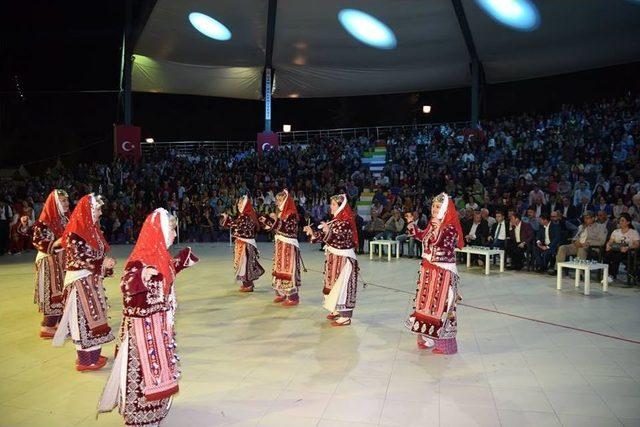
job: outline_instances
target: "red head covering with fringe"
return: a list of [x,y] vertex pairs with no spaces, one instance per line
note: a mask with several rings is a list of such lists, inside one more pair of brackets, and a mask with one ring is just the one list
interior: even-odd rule
[[92,212],[94,208],[92,204],[97,203],[91,193],[82,197],[74,210],[64,231],[62,238],[63,245],[65,244],[68,235],[73,233],[83,238],[88,245],[98,252],[99,248],[99,241],[103,243],[105,252],[108,252],[110,248],[100,228],[99,223],[94,223]]
[[331,197],[342,206],[344,204],[341,210],[334,216],[334,220],[348,221],[352,232],[356,248],[358,247],[359,243],[357,228],[355,220],[355,215],[348,202],[346,194],[342,194]]
[[260,223],[256,212],[252,205],[250,198],[247,196],[243,196],[244,202],[244,206],[240,214],[249,216],[255,225],[257,232],[260,228]]
[[170,219],[169,213],[163,209],[157,209],[148,216],[143,224],[134,248],[127,261],[127,265],[131,262],[140,261],[147,266],[151,266],[158,270],[163,275],[164,281],[164,290],[166,296],[175,277],[175,268],[173,262],[173,258],[169,252],[167,246],[167,235],[170,231],[170,227],[169,223]]
[[299,220],[299,215],[294,201],[286,188],[279,194],[286,198],[285,199],[281,210],[279,214],[279,218],[285,220],[293,215]]
[[60,196],[57,189],[54,189],[49,195],[45,201],[43,209],[39,217],[39,221],[47,225],[53,232],[56,238],[60,238],[63,234],[66,226],[69,221],[67,216],[67,212],[63,212],[61,204],[59,201]]

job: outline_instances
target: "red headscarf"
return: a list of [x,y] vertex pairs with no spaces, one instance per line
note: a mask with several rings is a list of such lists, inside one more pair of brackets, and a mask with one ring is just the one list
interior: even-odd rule
[[240,212],[240,214],[249,216],[255,224],[256,230],[260,230],[260,224],[256,213],[248,196],[244,195],[246,196],[241,197],[244,204]]
[[287,189],[285,189],[278,195],[282,195],[285,199],[281,206],[282,206],[279,216],[281,219],[285,220],[292,215],[299,219],[299,215],[295,203],[293,199],[290,195]]
[[170,286],[175,276],[175,268],[173,264],[173,258],[168,250],[168,238],[170,230],[170,215],[165,209],[159,208],[147,216],[146,220],[143,224],[134,248],[127,261],[127,265],[131,262],[140,261],[144,264],[155,268],[164,276],[164,287],[165,295],[169,293]]
[[69,234],[73,233],[83,238],[87,244],[97,251],[99,248],[99,240],[103,243],[105,252],[109,252],[109,246],[100,228],[99,223],[94,222],[92,213],[100,204],[93,194],[89,194],[82,197],[74,210],[64,231],[62,238],[63,245],[66,241]]
[[465,246],[464,238],[464,234],[459,220],[459,216],[454,203],[446,193],[442,193],[435,199],[443,198],[442,206],[438,215],[437,214],[437,219],[441,221],[439,228],[439,231],[450,225],[454,227],[458,236],[457,243],[457,247],[461,249]]
[[46,200],[42,211],[39,217],[39,221],[47,225],[53,232],[56,238],[61,237],[69,220],[65,212],[63,212],[61,204],[59,200],[60,196],[66,195],[63,190],[54,189],[49,195]]
[[338,212],[334,216],[334,220],[348,221],[351,228],[356,248],[358,247],[359,241],[356,223],[355,220],[355,215],[350,206],[348,202],[346,194],[342,194],[338,195],[332,196],[332,199],[339,203]]

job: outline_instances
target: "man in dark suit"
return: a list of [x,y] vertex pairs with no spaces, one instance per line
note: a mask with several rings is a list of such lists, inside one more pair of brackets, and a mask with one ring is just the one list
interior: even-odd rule
[[[487,221],[482,218],[480,209],[473,213],[472,220],[463,226],[465,245],[472,246],[485,246],[486,244],[489,233],[489,229]],[[471,255],[471,261],[475,264],[480,264],[478,261],[478,255]]]
[[562,213],[563,218],[568,221],[573,221],[578,220],[579,216],[577,208],[572,205],[570,199],[567,197],[563,197],[562,201],[562,205],[555,209]]
[[480,209],[474,212],[472,221],[468,223],[465,223],[465,228],[462,230],[465,234],[465,244],[472,246],[485,246],[489,232],[488,222],[482,218]]
[[532,228],[529,224],[522,221],[520,215],[514,212],[510,216],[510,225],[509,236],[506,245],[506,254],[511,260],[511,265],[509,269],[516,270],[521,270],[524,262],[524,256],[527,250],[529,250],[534,237],[534,233]]
[[473,221],[474,216],[474,212],[473,208],[468,207],[463,211],[463,215],[460,220],[460,221],[463,231],[465,231],[465,235],[467,234],[465,230],[467,230],[471,228]]
[[544,213],[540,218],[541,226],[536,235],[536,241],[533,249],[536,271],[543,272],[549,268],[549,262],[555,258],[556,252],[559,245],[560,245],[562,233],[559,225],[551,221],[550,215]]
[[578,217],[582,217],[583,216],[585,212],[592,211],[594,210],[588,198],[584,197],[580,198],[580,203],[576,206],[577,210]]
[[498,210],[495,215],[496,223],[492,227],[488,237],[488,243],[490,248],[504,249],[505,245],[508,235],[508,227],[505,221],[504,212]]

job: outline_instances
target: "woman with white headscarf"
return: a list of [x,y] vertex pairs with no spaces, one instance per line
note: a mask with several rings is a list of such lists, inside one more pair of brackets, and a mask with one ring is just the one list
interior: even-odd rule
[[279,303],[286,307],[299,305],[299,288],[301,284],[301,260],[299,243],[297,239],[299,216],[295,203],[289,191],[285,189],[276,195],[276,201],[277,213],[272,213],[268,216],[261,216],[259,219],[264,229],[273,231],[275,237],[274,248],[274,259],[272,273],[272,286],[276,294],[274,302]]
[[175,278],[178,272],[195,264],[198,260],[189,247],[185,248],[174,258],[168,251],[176,236],[177,220],[161,207],[149,215],[142,226],[137,242],[127,261],[121,281],[121,289],[123,296],[123,319],[115,362],[99,403],[98,412],[109,412],[118,406],[126,425],[145,426],[157,426],[166,416],[170,408],[173,395],[177,393],[179,376],[174,329],[174,321],[177,304],[175,294]]
[[106,256],[110,248],[102,233],[99,224],[103,202],[99,196],[88,194],[80,200],[69,220],[62,237],[66,257],[65,270],[64,308],[62,318],[53,339],[53,346],[62,346],[67,337],[70,337],[76,346],[78,358],[76,362],[76,370],[81,371],[99,370],[106,364],[107,358],[100,355],[102,345],[115,340],[108,323],[108,306],[102,279],[113,275],[114,260]]
[[409,233],[422,242],[423,250],[413,311],[406,322],[407,328],[417,335],[417,344],[420,349],[433,348],[434,354],[452,354],[457,352],[457,344],[456,340],[457,324],[456,306],[460,297],[458,291],[459,277],[455,261],[455,249],[464,247],[464,237],[454,203],[446,193],[442,193],[434,198],[431,209],[432,216],[430,222],[425,230],[418,229],[411,214],[407,214]]
[[68,222],[69,206],[68,194],[63,190],[55,189],[48,196],[38,220],[33,225],[32,245],[38,250],[35,261],[36,269],[35,295],[34,300],[43,316],[43,320],[41,324],[40,337],[46,339],[52,339],[63,311],[63,299],[65,254],[63,249],[62,236]]
[[246,195],[239,198],[237,203],[238,215],[234,218],[230,218],[226,213],[222,215],[221,224],[221,228],[231,228],[233,236],[235,240],[234,251],[234,267],[236,270],[236,280],[241,282],[240,292],[254,292],[254,281],[258,279],[265,272],[259,261],[259,254],[255,238],[260,228],[260,222],[249,198]]
[[333,216],[332,221],[320,223],[318,230],[313,230],[310,225],[304,228],[305,233],[310,237],[312,242],[324,242],[324,248],[325,252],[324,285],[323,291],[324,299],[323,307],[331,313],[326,318],[332,321],[332,326],[346,326],[350,325],[356,302],[358,270],[359,271],[355,250],[358,246],[358,236],[354,213],[349,205],[346,194],[340,194],[331,197],[330,209]]

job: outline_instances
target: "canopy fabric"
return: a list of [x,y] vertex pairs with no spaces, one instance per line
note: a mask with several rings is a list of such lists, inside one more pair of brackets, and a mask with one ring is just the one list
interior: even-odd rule
[[[275,80],[274,97],[321,97],[366,95],[443,89],[470,86],[469,54],[451,1],[389,0],[278,0],[273,53]],[[214,2],[198,0],[158,0],[134,49],[133,87],[134,91],[261,99],[262,74],[265,61],[268,0],[218,0]],[[640,60],[640,0],[534,1],[540,12],[541,24],[535,31],[520,32],[501,25],[488,16],[473,0],[462,0],[473,39],[488,83],[512,81],[625,63]],[[389,50],[376,49],[354,39],[339,23],[336,15],[344,8],[354,8],[372,15],[391,28],[397,39],[397,48]],[[217,41],[202,35],[189,23],[188,15],[192,12],[201,12],[223,23],[233,34],[229,41]]]

